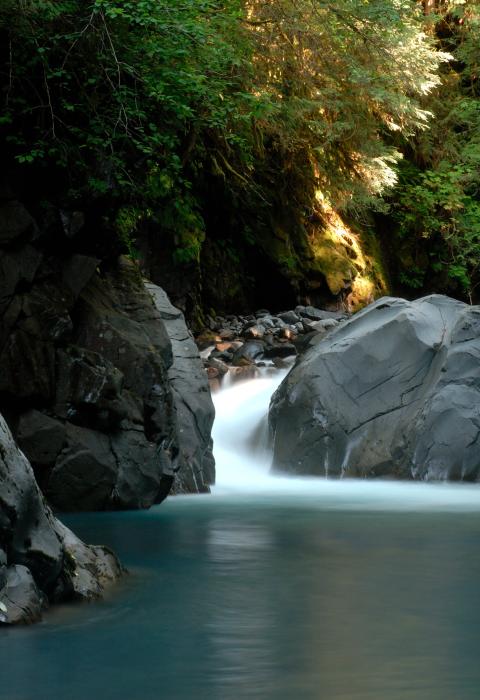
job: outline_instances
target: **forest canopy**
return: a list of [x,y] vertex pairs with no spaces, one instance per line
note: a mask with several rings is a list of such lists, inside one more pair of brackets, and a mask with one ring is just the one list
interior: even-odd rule
[[419,3],[408,0],[110,0],[2,0],[0,5],[1,91],[0,135],[8,160],[18,168],[54,171],[71,202],[103,197],[112,202],[120,235],[130,238],[145,219],[161,221],[162,232],[175,236],[177,261],[198,259],[205,236],[205,182],[214,179],[253,237],[252,212],[261,219],[288,178],[299,217],[315,207],[315,192],[328,200],[332,207],[357,215],[367,209],[387,210],[409,261],[398,273],[406,285],[421,288],[429,271],[445,273],[466,292],[475,288],[480,244],[478,186],[480,155],[480,112],[478,99],[479,39],[479,6],[476,0]]

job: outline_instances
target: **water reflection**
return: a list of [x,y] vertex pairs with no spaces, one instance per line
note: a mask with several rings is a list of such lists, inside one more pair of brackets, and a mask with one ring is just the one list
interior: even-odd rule
[[277,635],[277,614],[267,570],[270,565],[271,553],[275,549],[274,532],[264,524],[224,518],[211,520],[208,535],[208,555],[213,567],[213,574],[219,582],[217,593],[218,598],[208,625],[213,653],[214,668],[222,671],[213,673],[211,678],[218,700],[235,694],[239,697],[261,697],[268,693],[275,675],[276,651],[271,642]]
[[0,686],[1,700],[81,700],[98,696],[120,700],[237,700],[476,700],[480,679],[477,653],[479,643],[480,614],[476,601],[480,569],[478,550],[480,526],[477,514],[377,512],[312,508],[293,499],[288,509],[276,499],[230,497],[223,499],[197,499],[192,506],[176,499],[148,513],[75,516],[73,524],[88,541],[103,540],[118,551],[133,573],[123,588],[103,603],[56,612],[39,627],[3,632],[0,636],[1,667],[9,669]]

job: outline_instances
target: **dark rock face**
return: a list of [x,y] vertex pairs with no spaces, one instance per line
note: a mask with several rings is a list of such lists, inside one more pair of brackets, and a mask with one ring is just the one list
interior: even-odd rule
[[164,324],[172,345],[172,363],[168,370],[168,378],[172,391],[178,432],[180,436],[177,460],[178,472],[174,487],[175,493],[190,492],[206,492],[215,481],[215,466],[212,450],[211,431],[215,414],[207,376],[192,335],[188,330],[182,313],[171,304],[165,292],[155,285],[147,283],[146,287],[151,294],[156,308]]
[[209,441],[213,413],[207,380],[197,351],[180,312],[172,307],[161,290],[151,285],[148,291],[136,265],[123,258],[109,260],[106,266],[95,256],[82,252],[84,217],[78,212],[71,216],[61,214],[61,245],[52,249],[47,236],[20,203],[8,198],[0,203],[0,408],[21,448],[30,460],[42,490],[53,507],[66,511],[148,507],[165,499],[177,473],[180,491],[205,491],[214,480],[214,464]]
[[55,518],[46,504],[37,484],[30,464],[17,447],[4,419],[0,415],[0,623],[8,624],[36,622],[49,601],[55,602],[74,599],[87,600],[99,597],[107,586],[121,575],[121,567],[113,554],[103,547],[90,547],[84,544]]
[[314,336],[272,399],[270,414],[270,422],[274,439],[274,464],[276,469],[295,473],[334,476],[388,476],[433,480],[447,479],[476,481],[480,479],[480,307],[471,307],[444,296],[436,295],[413,302],[391,298],[380,299],[327,334]]

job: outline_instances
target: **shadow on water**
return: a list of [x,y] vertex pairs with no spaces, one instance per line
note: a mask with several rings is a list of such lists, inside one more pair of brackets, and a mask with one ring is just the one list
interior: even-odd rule
[[[478,553],[480,500],[477,487],[277,479],[269,476],[265,452],[248,463],[240,443],[253,434],[245,422],[230,434],[235,448],[229,456],[228,440],[219,440],[220,483],[213,496],[175,498],[147,512],[74,515],[66,520],[86,541],[106,543],[117,551],[132,574],[103,601],[87,606],[69,606],[52,611],[38,627],[1,631],[0,654],[2,670],[1,700],[86,700],[99,697],[120,700],[241,700],[245,698],[295,700],[477,700],[480,681],[478,658],[480,614],[476,599],[480,570]],[[261,416],[271,387],[256,387],[245,401],[255,403]],[[231,413],[244,419],[238,406]]]

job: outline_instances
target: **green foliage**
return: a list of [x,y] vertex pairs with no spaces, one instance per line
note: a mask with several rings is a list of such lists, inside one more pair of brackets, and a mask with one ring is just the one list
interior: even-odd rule
[[[409,0],[339,0],[334,3],[317,0],[39,0],[2,0],[0,7],[1,94],[0,139],[20,171],[44,169],[65,184],[66,195],[75,201],[97,199],[108,202],[109,213],[126,247],[135,255],[134,240],[146,222],[173,243],[175,264],[199,263],[208,222],[220,196],[228,205],[229,235],[238,232],[248,246],[256,244],[281,206],[288,212],[293,226],[300,227],[316,208],[315,191],[320,189],[333,206],[357,211],[368,206],[382,206],[381,195],[396,182],[395,165],[401,156],[394,137],[410,138],[428,126],[432,106],[421,101],[439,83],[438,67],[448,59],[425,31],[421,7]],[[460,169],[427,167],[399,197],[407,228],[423,221],[415,235],[430,237],[442,223],[442,234],[454,252],[450,273],[462,280],[459,270],[467,269],[476,241],[461,258],[455,236],[477,218],[472,180],[479,161],[475,141],[464,142]],[[462,113],[462,130],[478,128],[473,97],[465,94],[457,107]],[[475,43],[460,42],[458,58],[471,66],[479,58]],[[297,266],[294,255],[281,263],[290,270]],[[419,209],[410,221],[407,215],[413,202]]]
[[[402,166],[399,187],[393,196],[395,217],[399,223],[402,238],[428,251],[430,273],[445,273],[453,291],[457,289],[470,296],[477,284],[480,267],[480,191],[478,185],[480,177],[480,107],[478,79],[478,68],[480,60],[480,6],[475,0],[460,4],[452,2],[444,4],[444,14],[437,18],[437,30],[444,44],[453,54],[455,61],[444,73],[442,85],[427,103],[435,116],[429,131],[411,143],[409,160]],[[410,269],[401,271],[401,281],[421,287],[427,269],[420,275]]]

